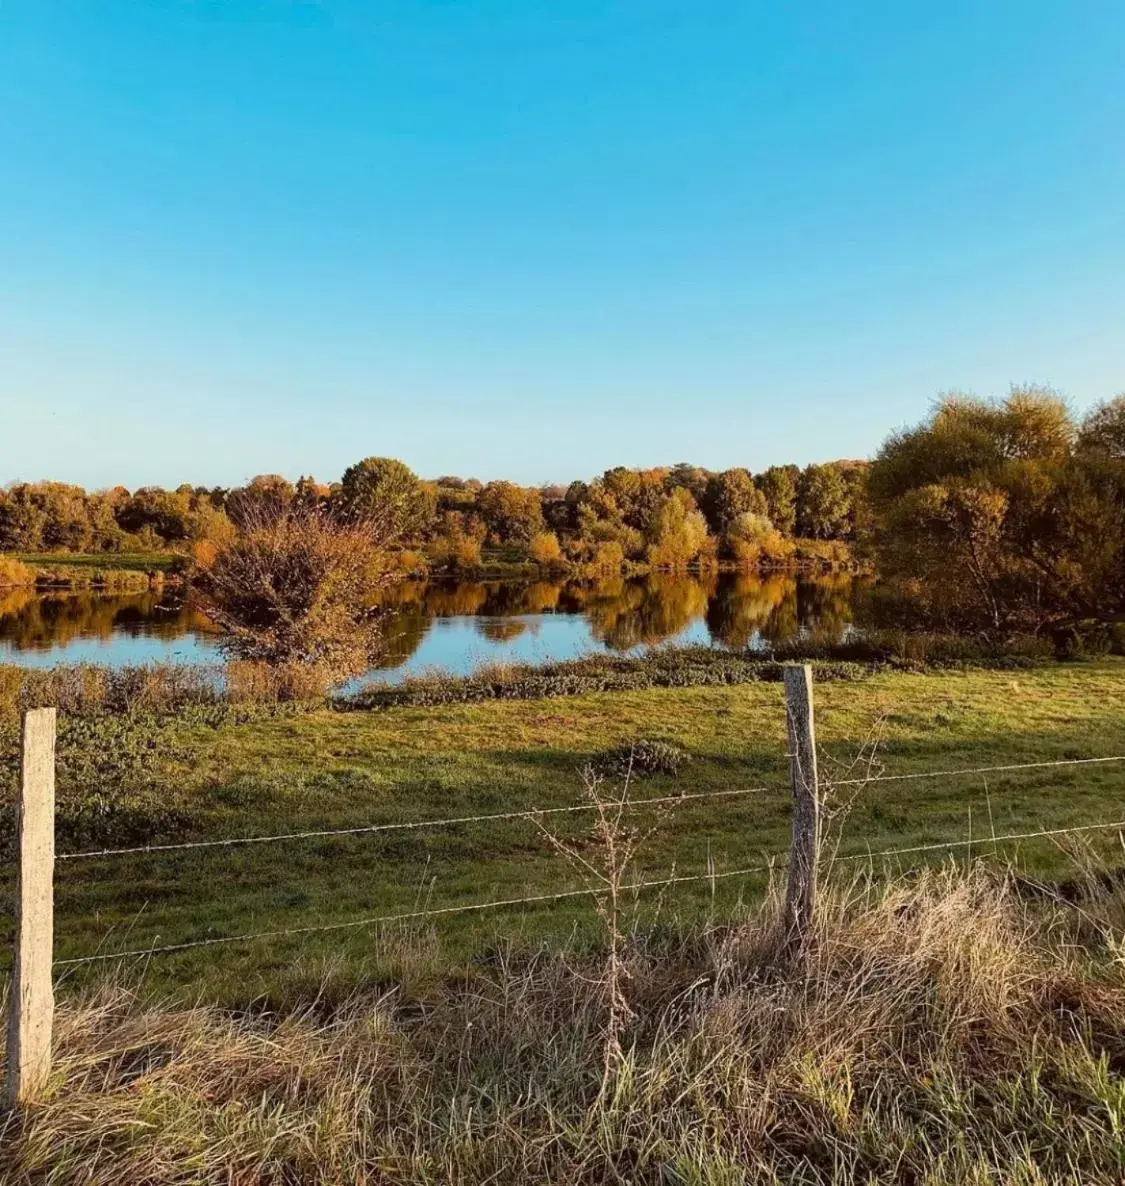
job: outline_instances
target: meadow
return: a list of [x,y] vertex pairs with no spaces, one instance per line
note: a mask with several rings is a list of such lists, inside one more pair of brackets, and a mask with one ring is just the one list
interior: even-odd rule
[[[216,838],[336,829],[565,806],[581,801],[584,768],[600,762],[609,788],[620,787],[622,766],[606,759],[642,739],[665,744],[684,757],[676,770],[633,776],[629,798],[678,796],[636,856],[635,878],[654,879],[767,865],[786,850],[790,822],[781,685],[761,681],[730,686],[657,687],[536,699],[504,699],[341,710],[339,706],[199,704],[175,711],[82,712],[64,716],[60,732],[58,833],[60,853]],[[841,857],[971,838],[974,844],[905,857],[904,866],[990,854],[993,836],[1125,818],[1125,763],[851,784],[860,778],[1125,754],[1125,660],[1110,658],[1080,663],[873,673],[817,683],[818,738],[829,805],[829,849]],[[589,817],[576,813],[361,835],[63,861],[58,865],[56,951],[59,959],[257,931],[274,931],[582,888],[585,876],[557,852],[552,837],[587,852]],[[149,987],[235,1006],[297,999],[329,969],[346,982],[443,977],[506,944],[597,946],[601,929],[588,898],[578,897],[540,906],[204,947],[124,964]],[[689,927],[761,898],[769,876],[763,873],[676,885],[638,896],[635,922]],[[1119,862],[1117,834],[1094,832],[1084,841],[1036,840],[1002,848],[1030,877],[1062,885],[1075,876],[1075,848]],[[98,963],[64,968],[64,993],[95,981],[108,969]],[[10,719],[2,734],[7,799],[15,786],[15,728]],[[412,965],[418,934],[427,935],[425,967]],[[639,807],[630,815],[643,830],[657,812]],[[692,795],[745,789],[756,792],[691,800]]]

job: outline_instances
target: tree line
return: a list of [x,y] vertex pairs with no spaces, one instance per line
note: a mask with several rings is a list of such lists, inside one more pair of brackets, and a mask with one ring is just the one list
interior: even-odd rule
[[[432,565],[471,570],[488,544],[547,567],[573,564],[588,572],[618,572],[632,564],[675,570],[729,559],[743,566],[787,558],[797,537],[843,541],[873,560],[897,624],[993,636],[1118,627],[1125,619],[1125,394],[1099,406],[1081,419],[1050,389],[1019,386],[995,401],[952,394],[939,400],[924,423],[890,434],[873,461],[713,472],[685,464],[651,469],[612,468],[591,482],[540,488],[449,477],[424,482],[399,460],[371,457],[350,466],[335,485],[263,475],[237,489],[113,490],[94,494],[56,483],[11,486],[0,494],[0,550],[153,548],[191,544],[216,614],[231,613],[231,631],[249,621],[245,651],[256,659],[291,653],[303,661],[333,654],[324,639],[367,614],[369,592],[391,581],[397,569],[387,558],[421,547]],[[374,633],[341,645],[354,665],[373,654]],[[273,622],[271,639],[259,632],[265,620]]]
[[688,464],[645,469],[613,468],[591,481],[576,481],[567,486],[528,487],[504,480],[487,482],[450,476],[424,481],[400,460],[370,456],[349,467],[338,482],[327,484],[307,476],[294,482],[275,474],[257,476],[237,489],[183,485],[171,489],[149,486],[132,491],[120,486],[93,492],[62,482],[13,483],[0,491],[0,550],[25,553],[198,551],[203,556],[220,548],[263,516],[287,510],[315,510],[343,523],[364,521],[382,542],[424,556],[429,566],[471,572],[489,548],[548,567],[578,566],[607,573],[635,564],[674,569],[724,560],[744,564],[787,559],[797,538],[850,541],[863,529],[866,463],[844,461],[804,467],[776,465],[756,474],[739,467],[716,472]]

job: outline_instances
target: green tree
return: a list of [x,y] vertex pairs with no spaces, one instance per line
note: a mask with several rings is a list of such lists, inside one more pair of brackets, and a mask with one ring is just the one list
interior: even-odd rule
[[852,505],[848,482],[838,462],[820,465],[810,465],[801,473],[797,487],[797,528],[802,537],[817,539],[845,538],[850,532]]
[[387,540],[415,540],[425,537],[432,529],[436,518],[437,502],[433,490],[422,483],[408,466],[396,459],[369,457],[349,467],[342,477],[338,498],[339,511],[344,520],[352,522],[364,521]]
[[741,468],[733,468],[708,477],[704,488],[703,499],[700,505],[711,531],[717,535],[725,534],[739,517],[746,514],[767,515],[767,502],[748,472]]
[[755,477],[755,483],[765,499],[767,517],[782,534],[790,537],[795,534],[797,517],[797,484],[800,472],[795,465],[769,467]]

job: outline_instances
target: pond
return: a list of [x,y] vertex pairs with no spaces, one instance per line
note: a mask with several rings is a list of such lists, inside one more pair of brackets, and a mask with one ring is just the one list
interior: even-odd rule
[[[390,682],[422,673],[465,674],[489,662],[539,664],[599,652],[627,653],[663,643],[699,643],[741,649],[813,634],[835,642],[851,629],[855,599],[863,584],[844,574],[809,577],[780,574],[657,575],[579,581],[493,582],[406,581],[381,597],[387,616],[387,654],[373,677]],[[0,590],[0,662],[40,667],[63,662],[87,662],[116,666],[150,662],[211,663],[223,660],[216,633],[205,618],[172,594],[37,593],[27,590]]]

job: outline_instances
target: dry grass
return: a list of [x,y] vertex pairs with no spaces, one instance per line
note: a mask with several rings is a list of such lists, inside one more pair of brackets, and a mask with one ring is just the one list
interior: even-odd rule
[[57,706],[62,714],[78,716],[109,714],[176,714],[192,707],[232,704],[276,705],[301,701],[322,703],[333,676],[321,665],[302,663],[276,664],[232,659],[223,665],[184,665],[172,663],[140,664],[115,668],[86,663],[64,664],[38,669],[0,663],[0,723],[13,719],[26,707]]
[[517,955],[501,950],[469,976],[412,998],[399,986],[334,1000],[330,977],[315,1000],[278,1015],[161,1007],[112,986],[60,1009],[57,1070],[48,1102],[8,1121],[0,1137],[0,1174],[4,1182],[105,1183],[652,1183],[1105,1183],[1121,1181],[1125,1166],[1125,976],[1118,946],[1105,927],[1117,906],[1108,897],[1073,906],[1029,904],[1007,876],[948,868],[877,889],[859,881],[828,895],[815,939],[801,964],[777,959],[776,901],[736,925],[681,935],[672,924],[627,938],[629,1016],[619,1060],[605,1070],[604,957],[578,953]]

